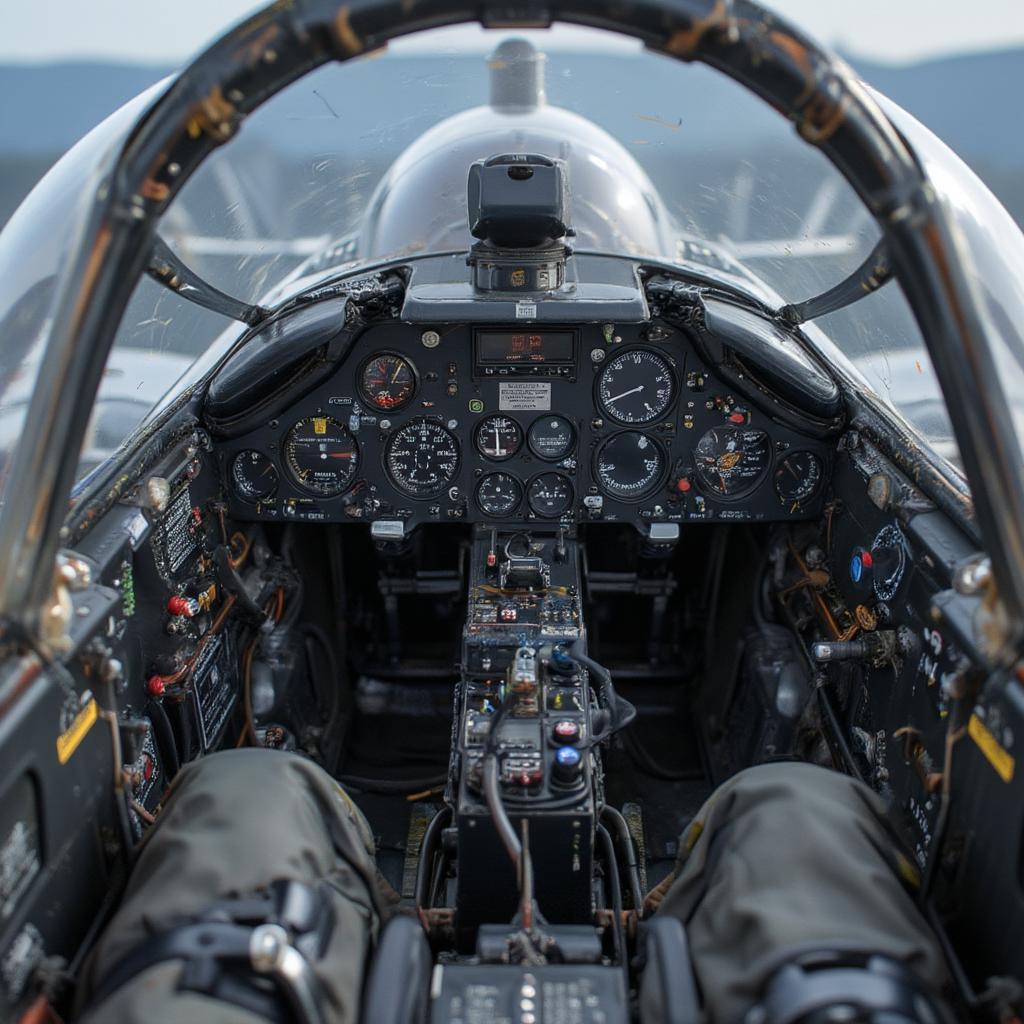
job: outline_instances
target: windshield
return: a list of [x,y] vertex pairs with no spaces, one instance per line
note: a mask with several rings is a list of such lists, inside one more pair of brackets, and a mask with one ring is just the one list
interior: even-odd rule
[[[247,120],[236,138],[213,154],[185,186],[162,220],[160,232],[180,258],[214,286],[249,303],[276,300],[330,271],[412,254],[468,248],[465,189],[469,162],[503,152],[524,150],[564,159],[569,167],[575,247],[664,260],[737,281],[770,303],[798,302],[824,291],[855,270],[879,240],[874,221],[835,168],[771,108],[714,70],[661,57],[617,36],[572,27],[512,33],[461,27],[398,41],[382,53],[323,67],[283,91]],[[30,287],[55,276],[77,215],[74,204],[88,202],[87,175],[145,104],[145,96],[127,107],[62,161],[0,236],[0,309],[19,330],[5,333],[5,389],[0,402],[0,443],[5,453],[19,436],[39,350],[30,340],[44,336],[48,298]],[[82,455],[80,476],[105,461],[196,358],[232,325],[225,317],[199,309],[144,278],[123,318]],[[908,421],[954,467],[960,460],[924,343],[898,285],[891,284],[871,297],[816,323],[836,346],[853,378]],[[969,187],[998,210],[998,204],[965,168],[943,179],[952,190]],[[1023,261],[990,286],[997,292],[1024,266]],[[988,258],[999,249],[991,237],[980,244]],[[995,321],[1001,311],[993,293],[988,299]],[[934,158],[946,167],[956,160],[947,152]],[[972,211],[956,210],[977,224],[977,202]],[[920,127],[904,115],[907,135]],[[1008,316],[1021,305],[1015,299],[1004,306]]]

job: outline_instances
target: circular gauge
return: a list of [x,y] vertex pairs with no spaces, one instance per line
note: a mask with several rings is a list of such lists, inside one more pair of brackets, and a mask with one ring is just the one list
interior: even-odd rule
[[416,374],[411,364],[404,357],[391,353],[380,353],[370,358],[364,365],[360,374],[359,382],[360,390],[365,401],[374,408],[381,411],[392,412],[402,408],[412,399],[416,388]]
[[480,481],[476,490],[477,504],[486,515],[494,517],[504,517],[509,515],[518,507],[523,495],[523,488],[519,480],[507,473],[499,472],[486,475]]
[[539,516],[550,518],[560,517],[570,509],[573,503],[574,493],[572,482],[562,474],[548,471],[537,476],[530,482],[527,493],[530,509]]
[[264,454],[255,450],[248,450],[237,453],[231,464],[231,478],[236,493],[245,500],[252,502],[260,502],[268,499],[276,493],[279,482],[279,475],[272,461]]
[[811,452],[800,451],[788,454],[777,466],[774,477],[776,491],[781,501],[787,504],[799,504],[807,502],[816,495],[822,482],[823,468],[821,460]]
[[541,416],[533,422],[528,431],[527,439],[530,450],[540,459],[548,461],[557,461],[568,455],[575,445],[575,430],[569,420],[559,415]]
[[658,487],[666,467],[666,458],[660,446],[645,434],[638,431],[623,431],[609,438],[598,450],[595,461],[595,474],[602,490],[611,496],[627,500],[638,500]]
[[283,447],[285,463],[291,476],[300,487],[322,497],[334,497],[346,490],[356,471],[359,459],[358,445],[351,434],[332,417],[312,416],[298,421],[287,434]]
[[607,415],[618,422],[635,425],[650,423],[662,417],[673,403],[676,390],[675,377],[667,360],[657,352],[644,349],[632,349],[614,356],[605,365],[598,379],[598,397],[602,408]]
[[906,539],[898,527],[894,525],[889,525],[882,528],[875,538],[870,550],[873,588],[879,600],[888,602],[892,600],[899,588],[906,570],[908,551]]
[[485,418],[478,425],[475,432],[475,444],[478,451],[487,458],[498,461],[510,458],[518,452],[523,442],[523,432],[517,421],[507,416],[493,415]]
[[392,482],[402,491],[413,497],[427,497],[438,493],[456,476],[460,461],[460,450],[458,441],[453,434],[437,422],[421,419],[412,421],[395,431],[388,441],[385,452],[385,463]]
[[768,436],[763,431],[733,427],[719,427],[707,431],[699,441],[694,453],[697,474],[706,491],[722,497],[735,498],[747,494],[759,485],[768,471],[771,461],[771,448]]

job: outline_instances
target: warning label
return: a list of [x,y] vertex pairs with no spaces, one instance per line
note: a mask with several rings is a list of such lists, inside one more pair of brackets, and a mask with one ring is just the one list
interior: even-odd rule
[[499,387],[499,408],[503,411],[549,411],[551,407],[551,384],[547,382],[518,381],[516,382],[500,382]]

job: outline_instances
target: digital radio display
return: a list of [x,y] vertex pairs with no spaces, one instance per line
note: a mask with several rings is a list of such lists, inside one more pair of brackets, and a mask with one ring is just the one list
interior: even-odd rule
[[511,366],[560,363],[572,364],[574,355],[574,331],[477,331],[476,336],[476,362],[485,366],[507,365]]

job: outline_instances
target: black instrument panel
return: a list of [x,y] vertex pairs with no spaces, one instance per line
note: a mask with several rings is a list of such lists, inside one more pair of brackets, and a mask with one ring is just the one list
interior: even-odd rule
[[462,325],[383,324],[367,328],[334,376],[260,428],[218,447],[232,514],[241,520],[363,521],[402,520],[407,530],[423,522],[630,522],[643,529],[656,522],[764,521],[811,518],[820,512],[831,469],[832,446],[821,438],[803,435],[769,417],[718,378],[683,330],[657,322],[650,324],[594,324],[554,330],[536,326],[478,330]]

